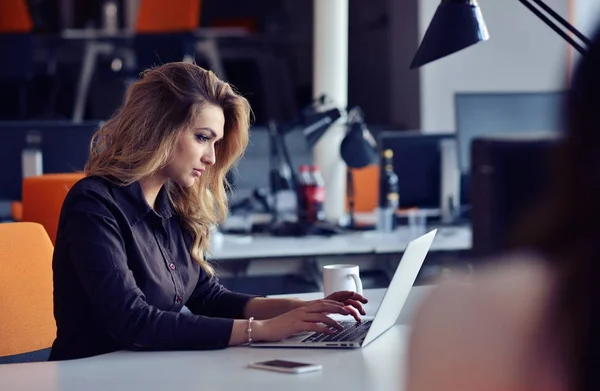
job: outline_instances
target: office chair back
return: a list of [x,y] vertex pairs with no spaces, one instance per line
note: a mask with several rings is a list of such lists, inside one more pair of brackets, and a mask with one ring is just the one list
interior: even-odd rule
[[33,24],[27,4],[25,0],[6,0],[4,1],[0,1],[0,34],[10,33],[8,34],[23,33],[31,33],[33,30]]
[[192,31],[199,27],[201,4],[201,0],[179,0],[170,2],[162,0],[143,0],[140,4],[136,21],[135,30],[137,34],[145,34],[168,33],[188,31]]
[[52,242],[55,242],[60,214],[63,202],[68,192],[76,182],[85,177],[85,174],[76,172],[77,173],[46,174],[39,176],[26,177],[23,181],[22,221],[39,223],[44,227]]
[[45,230],[40,224],[30,223],[2,223],[0,227],[0,306],[1,310],[0,333],[0,363],[43,360],[48,358],[48,351],[56,335],[56,326],[53,314],[53,295],[52,264],[53,246]]
[[179,0],[175,2],[167,2],[163,0],[145,0],[140,3],[135,27],[136,35],[134,41],[134,45],[137,61],[137,71],[140,72],[151,67],[171,62],[180,61],[186,56],[194,57],[194,37],[193,33],[198,27],[201,4],[201,0]]

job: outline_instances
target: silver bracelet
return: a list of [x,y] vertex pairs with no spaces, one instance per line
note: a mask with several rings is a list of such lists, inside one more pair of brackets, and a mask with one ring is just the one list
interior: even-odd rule
[[254,321],[254,317],[250,317],[248,320],[248,326],[247,330],[248,336],[248,345],[251,345],[252,343],[252,322]]

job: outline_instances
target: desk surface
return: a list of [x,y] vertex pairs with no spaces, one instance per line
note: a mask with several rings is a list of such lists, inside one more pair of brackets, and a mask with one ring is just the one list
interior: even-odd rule
[[[219,239],[211,241],[211,250],[208,258],[219,260],[296,257],[338,255],[381,254],[402,253],[412,238],[418,237],[407,227],[399,227],[396,231],[389,233],[370,231],[345,234],[328,237],[315,236],[295,237],[251,236],[233,235],[225,234]],[[466,226],[439,228],[430,251],[454,251],[471,249],[472,236],[470,227]]]
[[[365,348],[352,350],[322,349],[278,349],[238,347],[215,351],[137,352],[122,351],[85,359],[71,361],[0,365],[0,390],[40,390],[44,391],[99,390],[142,390],[146,391],[171,389],[186,390],[262,390],[266,389],[291,391],[296,390],[305,391],[311,387],[322,389],[365,390],[402,390],[408,334],[408,326],[400,324],[428,289],[423,287],[417,287],[412,290],[398,323]],[[322,364],[324,369],[320,372],[293,375],[246,368],[248,363],[276,358]],[[373,315],[385,290],[368,290],[364,294],[371,299],[366,311]],[[318,294],[294,295],[310,299]]]

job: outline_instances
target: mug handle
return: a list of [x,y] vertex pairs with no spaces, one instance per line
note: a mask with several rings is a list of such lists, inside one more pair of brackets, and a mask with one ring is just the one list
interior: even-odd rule
[[350,277],[353,279],[356,286],[356,292],[361,295],[363,294],[363,290],[362,283],[359,277],[360,276],[358,276],[354,274],[349,274],[349,278]]

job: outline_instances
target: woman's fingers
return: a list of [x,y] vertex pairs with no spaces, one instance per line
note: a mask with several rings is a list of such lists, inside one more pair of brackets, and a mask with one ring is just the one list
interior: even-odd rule
[[346,309],[349,310],[350,314],[351,315],[352,315],[357,322],[360,322],[361,320],[360,316],[356,309],[350,306],[347,306]]
[[306,316],[303,321],[309,322],[322,323],[334,328],[341,330],[343,329],[343,326],[338,323],[338,322],[326,315],[321,313],[311,313],[306,315]]
[[362,315],[366,315],[366,313],[362,305],[359,301],[351,299],[349,299],[345,301],[345,302],[346,305],[350,305],[358,310]]
[[349,299],[356,300],[360,302],[365,304],[369,302],[368,301],[367,299],[361,295],[353,291],[338,291],[328,296],[326,299],[338,301],[345,301]]
[[329,335],[334,334],[338,331],[330,329],[330,327],[322,325],[319,323],[307,323],[306,331],[313,331],[315,332],[329,334]]
[[321,303],[325,303],[335,305],[344,307],[343,306],[345,305],[343,301],[333,300],[326,299],[323,299],[315,301],[314,300],[313,304]]
[[[328,300],[322,300],[321,303],[328,305],[333,305],[329,308],[342,308],[346,310],[346,311],[341,310],[337,311],[331,311],[331,313],[335,312],[344,315],[352,315],[357,321],[361,321],[359,314],[366,315],[366,313],[361,303],[355,300],[346,300],[346,302],[332,302]],[[323,311],[317,310],[320,312],[330,312],[328,311]],[[318,304],[319,302],[316,302],[313,304]],[[314,308],[312,310],[311,312],[314,312]]]
[[350,311],[346,308],[343,303],[337,303],[339,302],[331,303],[322,301],[318,301],[311,305],[306,307],[301,307],[308,313],[336,313],[344,315],[349,315]]

